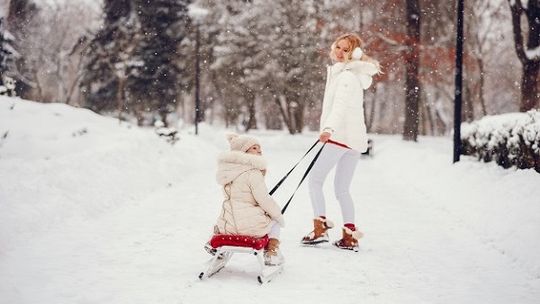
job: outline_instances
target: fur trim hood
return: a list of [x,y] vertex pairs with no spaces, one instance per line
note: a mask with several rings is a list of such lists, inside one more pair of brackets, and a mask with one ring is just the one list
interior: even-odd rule
[[263,156],[245,153],[238,151],[229,151],[221,154],[218,158],[218,168],[216,178],[218,184],[225,185],[236,179],[239,175],[250,170],[256,169],[259,170],[265,170],[267,166],[267,163]]
[[349,71],[353,73],[357,77],[361,84],[363,89],[368,89],[372,82],[372,76],[378,73],[380,71],[375,64],[370,62],[358,60],[353,60],[348,62],[338,62],[333,65],[329,67],[329,75],[333,80],[336,76],[345,71]]

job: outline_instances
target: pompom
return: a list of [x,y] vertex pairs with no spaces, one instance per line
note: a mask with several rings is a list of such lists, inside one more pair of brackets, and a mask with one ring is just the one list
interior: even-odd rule
[[352,58],[357,60],[361,59],[362,55],[363,57],[363,52],[361,48],[357,47],[353,50],[352,54]]
[[239,137],[239,135],[235,133],[227,133],[226,136],[227,141],[230,143],[235,139]]

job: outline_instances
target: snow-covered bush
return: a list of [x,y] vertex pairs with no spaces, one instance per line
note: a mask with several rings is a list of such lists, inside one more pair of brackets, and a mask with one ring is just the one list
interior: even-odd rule
[[2,78],[3,85],[0,85],[0,95],[4,95],[14,97],[16,96],[16,90],[15,92],[16,85],[15,87],[16,82],[13,78],[6,76]]
[[540,173],[540,111],[532,110],[526,113],[512,113],[493,116],[487,116],[477,121],[462,124],[461,128],[462,154],[467,155],[473,155],[486,162],[495,161],[500,165],[506,168],[513,166],[522,169],[529,168],[533,168]]

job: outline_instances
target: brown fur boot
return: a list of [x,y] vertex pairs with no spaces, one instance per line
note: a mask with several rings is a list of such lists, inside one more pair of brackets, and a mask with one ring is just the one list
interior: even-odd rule
[[359,231],[354,231],[346,227],[342,227],[342,239],[339,240],[335,242],[334,243],[335,246],[341,249],[344,249],[358,251],[359,247],[358,242],[361,237],[363,237],[363,233]]
[[283,263],[283,257],[279,249],[280,242],[279,240],[274,238],[270,238],[268,243],[265,249],[264,254],[265,265],[269,266],[273,266],[280,265]]
[[328,235],[327,231],[335,226],[331,221],[320,217],[313,219],[314,230],[307,235],[302,238],[302,244],[313,245],[329,241]]

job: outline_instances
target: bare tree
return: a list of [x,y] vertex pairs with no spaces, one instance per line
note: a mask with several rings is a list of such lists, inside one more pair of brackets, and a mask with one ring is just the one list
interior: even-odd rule
[[12,0],[10,8],[10,27],[15,29],[15,35],[20,37],[18,47],[21,54],[21,59],[18,63],[19,72],[27,79],[28,86],[22,96],[26,98],[44,102],[59,102],[68,103],[72,102],[75,94],[75,89],[81,76],[80,61],[80,53],[72,51],[84,41],[78,38],[90,28],[99,12],[96,5],[80,2],[68,2],[57,0],[50,0],[46,2],[41,2],[39,7],[28,1]]
[[471,42],[472,52],[478,68],[478,83],[477,87],[479,101],[481,109],[482,115],[487,115],[487,109],[485,97],[486,67],[486,60],[488,56],[487,52],[491,45],[490,36],[496,26],[500,21],[498,16],[501,11],[504,2],[494,3],[490,1],[483,1],[479,0],[474,2],[471,6],[473,13],[469,15],[471,22],[468,33],[472,37]]
[[[534,108],[539,105],[540,96],[538,86],[538,76],[540,68],[540,1],[536,0],[530,0],[524,5],[524,1],[518,0],[508,0],[511,10],[514,35],[514,40],[517,57],[523,65],[521,87],[521,96],[520,111],[524,112]],[[523,28],[527,28],[528,36],[526,46],[524,43],[524,35]],[[525,16],[528,24],[526,27],[522,27],[522,16]]]

